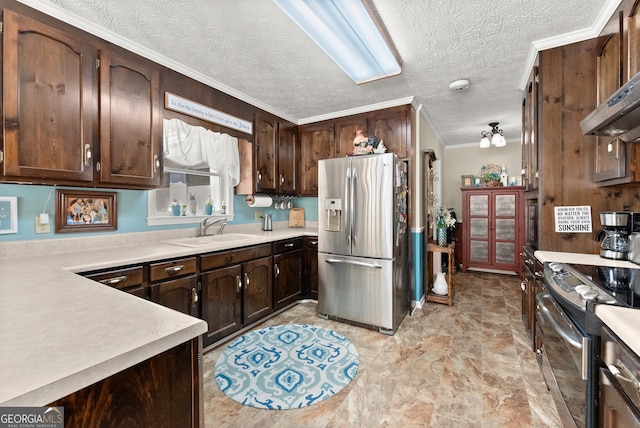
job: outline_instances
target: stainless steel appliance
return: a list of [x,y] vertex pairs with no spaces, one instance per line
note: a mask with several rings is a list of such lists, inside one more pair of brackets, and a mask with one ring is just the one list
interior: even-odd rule
[[635,212],[631,214],[630,224],[629,247],[628,260],[636,264],[640,264],[640,212]]
[[619,260],[626,260],[629,252],[629,240],[631,212],[600,212],[600,220],[604,229],[598,231],[596,237],[596,241],[602,240],[600,252],[600,256],[604,258]]
[[639,73],[630,78],[628,82],[601,104],[580,123],[583,134],[597,135],[601,135],[620,138],[623,142],[629,142],[637,140],[640,136],[640,92],[640,73]]
[[640,307],[640,269],[612,266],[597,266],[555,263],[545,263],[544,268],[545,291],[536,295],[536,326],[537,356],[546,382],[554,399],[558,412],[565,427],[598,427],[598,403],[600,352],[600,332],[602,324],[595,314],[596,305],[616,305],[635,308]]
[[262,230],[265,231],[271,231],[273,230],[272,225],[272,214],[270,213],[264,213],[263,216],[263,225]]
[[410,304],[410,295],[407,223],[407,165],[393,154],[379,154],[322,160],[318,163],[318,309],[320,316],[349,321],[374,327],[387,334],[393,334],[408,311]]

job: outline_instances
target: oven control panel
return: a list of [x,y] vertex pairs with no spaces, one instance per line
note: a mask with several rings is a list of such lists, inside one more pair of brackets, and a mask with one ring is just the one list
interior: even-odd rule
[[551,262],[553,263],[545,263],[545,277],[549,286],[553,288],[554,292],[558,294],[570,303],[582,310],[586,310],[586,302],[590,301],[605,304],[617,304],[617,299],[605,291],[588,278],[567,264]]

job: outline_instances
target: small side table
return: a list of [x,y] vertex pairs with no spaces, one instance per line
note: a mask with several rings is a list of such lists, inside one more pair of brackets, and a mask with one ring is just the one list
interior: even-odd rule
[[[426,274],[425,276],[427,281],[426,286],[426,301],[446,304],[451,307],[453,300],[454,289],[453,286],[455,271],[455,243],[451,243],[446,246],[439,246],[436,242],[431,241],[427,243],[427,250],[426,254],[430,262],[425,264]],[[446,253],[448,256],[448,273],[446,276],[448,287],[448,294],[444,296],[433,293],[432,289],[433,279],[433,263],[432,261],[433,253]]]

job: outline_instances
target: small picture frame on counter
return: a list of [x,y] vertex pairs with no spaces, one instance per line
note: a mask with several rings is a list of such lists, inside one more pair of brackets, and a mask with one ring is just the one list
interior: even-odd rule
[[462,188],[466,188],[473,187],[474,185],[474,176],[472,175],[461,175],[461,186]]
[[14,234],[18,232],[18,222],[17,197],[8,197],[2,196],[0,199],[0,234]]
[[117,230],[117,192],[111,192],[76,190],[57,190],[56,197],[56,206],[55,233],[65,233],[109,231]]

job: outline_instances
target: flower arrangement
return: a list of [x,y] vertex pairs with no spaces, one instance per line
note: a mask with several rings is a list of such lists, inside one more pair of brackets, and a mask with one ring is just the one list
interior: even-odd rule
[[456,219],[452,215],[451,209],[442,207],[437,207],[435,217],[437,217],[437,223],[436,221],[437,228],[455,228],[456,224]]
[[499,182],[500,180],[500,175],[502,171],[502,167],[497,164],[490,164],[482,166],[480,170],[479,177],[482,183]]

